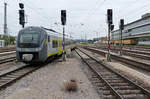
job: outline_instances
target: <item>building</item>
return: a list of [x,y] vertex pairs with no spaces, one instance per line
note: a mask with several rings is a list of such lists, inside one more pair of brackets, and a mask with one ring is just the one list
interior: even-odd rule
[[[148,14],[144,14],[141,18],[142,19],[139,19],[133,22],[126,24],[125,23],[124,29],[122,35],[123,40],[134,40],[135,42],[135,44],[140,45],[150,45],[150,13],[146,13]],[[115,40],[113,41],[118,40],[120,40],[120,31],[119,29],[117,30],[112,31],[111,35],[111,39],[112,41]]]

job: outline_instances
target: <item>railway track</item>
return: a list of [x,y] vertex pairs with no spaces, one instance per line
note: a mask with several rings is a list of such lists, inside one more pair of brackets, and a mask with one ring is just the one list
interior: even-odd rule
[[16,61],[16,57],[14,56],[6,58],[3,59],[0,59],[0,64],[1,64],[14,61],[15,59]]
[[46,66],[47,64],[52,62],[52,61],[60,58],[60,56],[56,57],[53,57],[51,58],[46,62],[42,64],[35,64],[25,65],[21,67],[11,71],[3,74],[1,75],[0,76],[0,90],[1,90],[7,87],[14,82],[27,75],[30,73],[31,73],[36,70],[41,68],[42,67]]
[[150,52],[149,51],[145,51],[133,50],[126,49],[124,50],[123,51],[135,53],[146,55],[150,55]]
[[[124,49],[131,50],[132,52],[132,50],[145,51],[150,51],[150,48],[140,47],[142,48],[138,47],[131,47],[123,46]],[[119,51],[120,47],[121,46],[113,46],[112,44],[111,48],[114,49],[118,49]],[[107,49],[107,46],[109,45],[104,45],[106,46],[97,46],[100,48]]]
[[150,55],[142,54],[135,53],[129,52],[123,52],[123,56],[124,55],[130,56],[143,59],[149,60],[150,59]]
[[[137,67],[138,68],[148,71],[150,71],[150,64],[139,61],[133,60],[135,59],[131,59],[124,57],[120,56],[114,53],[111,53],[111,58],[118,61],[128,65],[129,66]],[[97,49],[93,48],[87,48],[89,47],[85,48],[86,49],[101,55],[104,56],[107,54],[107,51]]]
[[38,69],[39,68],[41,67],[39,66],[37,66],[33,67],[35,66],[26,65],[24,66],[14,70],[1,75],[0,76],[0,89],[6,88],[8,85],[19,79],[32,72]]
[[[79,49],[78,52],[76,49],[76,52],[87,65],[89,69],[90,69],[92,73],[91,74],[91,78],[92,82],[95,86],[97,90],[102,96],[105,99],[149,99],[150,97],[150,91],[147,90],[133,82],[124,76],[110,68],[108,65],[102,62],[101,62],[95,58],[96,57],[91,56],[83,51]],[[83,54],[87,56],[89,58],[83,58]]]
[[[12,61],[16,60],[16,56],[15,55],[12,55],[16,53],[16,51],[11,51],[11,52],[3,52],[3,53],[0,53],[1,58],[0,58],[0,64],[7,63],[7,62],[12,62]],[[8,56],[8,55],[11,55],[11,56]],[[7,57],[6,57],[7,56]]]
[[15,51],[10,51],[8,52],[0,52],[0,56],[4,56],[14,54],[17,52]]
[[[147,51],[131,50],[129,49],[125,49],[122,51],[123,55],[125,55],[135,57],[148,60],[150,59],[150,53]],[[117,53],[121,50],[119,49],[111,49],[112,52]],[[107,50],[107,48],[106,48],[100,48],[98,49]],[[95,48],[97,47],[92,47]]]
[[15,51],[16,49],[15,45],[14,47],[0,47],[0,52],[3,53],[1,52],[6,52]]
[[[126,52],[134,53],[146,55],[150,55],[150,52],[148,51],[146,51],[143,49],[144,50],[132,49],[133,50],[124,48],[123,51]],[[116,51],[120,51],[120,48],[111,48],[111,50]],[[107,49],[106,47],[104,48],[102,49],[104,49],[108,50]]]

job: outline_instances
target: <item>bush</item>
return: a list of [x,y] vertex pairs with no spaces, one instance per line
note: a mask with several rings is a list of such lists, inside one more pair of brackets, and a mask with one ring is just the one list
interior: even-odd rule
[[8,45],[14,45],[15,43],[15,37],[13,36],[4,36],[2,37],[1,35],[0,40],[4,40],[5,42],[6,47]]

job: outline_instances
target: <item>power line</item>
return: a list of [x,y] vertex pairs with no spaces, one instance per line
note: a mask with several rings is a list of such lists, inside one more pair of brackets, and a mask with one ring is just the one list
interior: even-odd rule
[[[132,10],[129,12],[125,14],[124,14],[119,17],[126,16],[126,15],[130,15],[130,14],[133,15],[133,13],[137,13],[139,11],[142,10],[143,8],[148,7],[150,5],[150,3],[149,4],[144,5],[138,8],[138,9],[136,8],[136,9]],[[131,13],[132,13],[132,14]]]
[[[99,7],[103,7],[101,6],[104,5],[105,1],[106,2],[106,0],[102,0],[104,1],[99,4],[98,2],[96,7],[97,8],[93,9],[93,11],[90,15],[90,12],[89,15],[86,17],[85,18],[84,20],[88,18],[88,22],[89,20],[90,22],[91,18],[95,12],[94,11],[96,11]],[[89,30],[89,27],[86,26],[88,30]],[[89,16],[91,15],[91,17],[87,17]],[[93,27],[93,26],[92,25],[92,27]]]
[[[39,12],[39,8],[35,6],[34,7],[32,7],[26,3],[25,1],[24,2],[26,5],[28,5],[29,8],[33,10],[39,15],[39,14],[42,16],[46,19],[50,20],[50,17],[47,17],[46,13],[45,15],[42,14]],[[30,4],[32,4],[32,6],[35,5],[36,5],[28,0],[28,2],[30,2]],[[51,17],[51,18],[54,18],[54,17]],[[37,9],[36,9],[37,8]],[[38,9],[38,10],[37,9]]]
[[[44,16],[36,10],[29,6],[28,4],[25,3],[27,7],[34,11],[34,12],[37,13],[37,15],[39,15],[45,19],[47,20],[48,19],[49,20],[47,17]],[[42,15],[42,16],[41,15]]]
[[[35,8],[32,7],[25,2],[24,2],[29,8],[33,10],[39,15],[39,13],[36,8],[36,11]],[[100,6],[98,2],[100,1],[98,0],[97,1],[96,3],[97,5],[95,9],[98,9],[96,8]],[[45,19],[49,19],[47,17],[43,16]],[[103,1],[105,2],[106,0]],[[89,28],[86,26],[88,28],[86,30]],[[31,2],[30,1],[30,3],[31,3]],[[33,3],[32,2],[32,4],[33,4]],[[93,11],[93,13],[94,13],[94,12]]]
[[[94,14],[94,10],[95,12],[97,8],[98,9],[99,6],[103,7],[102,6],[105,2],[107,0],[103,0],[103,1],[100,5],[97,1],[96,5],[97,4],[95,9],[93,7],[92,13],[89,13],[84,19],[84,20],[88,18],[90,19],[92,17],[89,17],[89,16]],[[99,1],[100,0],[98,0],[98,1]]]
[[[33,4],[32,2],[29,3],[32,3],[32,6],[31,6],[27,3],[24,1],[22,1],[26,6],[39,16],[43,18],[38,19],[41,20],[41,22],[49,20],[50,20],[50,18],[46,16],[45,16],[39,12],[36,8],[37,7],[33,7],[32,8]],[[43,20],[44,21],[42,21],[42,20]]]

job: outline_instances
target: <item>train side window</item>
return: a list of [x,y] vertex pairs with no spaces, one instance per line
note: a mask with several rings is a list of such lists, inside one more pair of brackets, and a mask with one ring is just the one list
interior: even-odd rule
[[58,41],[57,40],[53,40],[52,43],[52,47],[54,48],[58,47]]
[[58,47],[58,41],[56,41],[56,46],[54,47]]
[[52,43],[52,47],[55,48],[55,40],[53,40]]
[[48,42],[50,42],[50,36],[48,36]]

